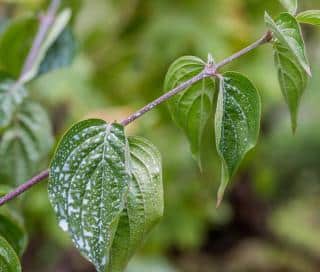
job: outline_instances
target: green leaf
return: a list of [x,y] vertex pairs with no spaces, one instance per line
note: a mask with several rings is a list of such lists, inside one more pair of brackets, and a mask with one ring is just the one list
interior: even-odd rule
[[302,12],[298,14],[296,18],[298,22],[303,23],[320,26],[320,10],[309,10]]
[[281,13],[279,17],[275,21],[265,12],[265,19],[266,25],[270,28],[278,42],[284,47],[291,51],[292,55],[297,59],[297,61],[303,68],[310,77],[311,73],[310,67],[306,55],[305,47],[300,27],[296,20],[291,14],[287,13]]
[[76,45],[74,37],[71,30],[68,26],[60,35],[55,42],[50,48],[40,66],[39,71],[39,75],[58,69],[69,66],[72,62],[74,58],[76,49]]
[[221,183],[218,194],[218,206],[221,201],[226,187],[230,179],[234,174],[246,153],[255,146],[258,138],[260,126],[261,104],[259,95],[256,89],[250,81],[244,76],[238,73],[232,72],[228,72],[223,74],[219,82],[219,91],[215,119],[215,129],[216,145],[218,153],[222,161],[222,166]]
[[34,62],[32,67],[24,76],[21,80],[24,83],[31,80],[37,75],[42,74],[69,64],[73,58],[74,48],[74,40],[72,35],[69,30],[65,31],[67,25],[70,20],[71,16],[71,9],[64,9],[56,18],[51,27],[47,35],[38,52],[37,57]]
[[2,207],[0,210],[0,236],[4,237],[10,244],[19,256],[22,256],[27,244],[27,235],[20,216],[14,211],[11,209],[6,208],[8,207]]
[[0,83],[0,129],[2,129],[8,126],[12,120],[12,119],[17,108],[23,101],[27,94],[27,93],[24,87],[15,83],[13,80],[7,79],[3,79]]
[[96,267],[99,272],[104,272],[108,263],[112,243],[121,213],[123,209],[130,179],[128,163],[127,144],[123,126],[119,124],[109,124],[102,120],[90,119],[75,124],[62,139],[58,146],[50,167],[50,176],[48,188],[49,197],[62,229],[69,232],[75,245]]
[[162,178],[161,155],[155,146],[146,139],[139,137],[130,137],[129,141],[131,160],[131,167],[132,179],[129,186],[126,209],[122,214],[113,244],[111,254],[109,269],[108,271],[116,272],[120,272],[124,270],[129,260],[144,240],[146,236],[163,215],[164,204]]
[[279,43],[275,43],[274,50],[275,63],[278,71],[278,77],[282,93],[289,108],[291,116],[291,124],[293,132],[295,132],[297,125],[297,120],[298,110],[301,98],[306,86],[308,80],[308,76],[301,66],[296,60],[291,51],[284,47]]
[[281,4],[292,14],[296,14],[298,7],[298,0],[280,0]]
[[18,256],[17,255],[14,250],[10,245],[4,238],[0,236],[0,271],[7,272],[21,272],[21,267]]
[[[210,78],[206,78],[196,83],[180,93],[176,95],[169,100],[169,107],[172,117],[179,127],[181,127],[187,136],[190,143],[191,150],[194,156],[198,161],[201,169],[200,149],[202,140],[203,132],[212,112],[212,104],[214,92],[214,81]],[[176,87],[180,84],[188,80],[203,71],[205,67],[205,62],[198,58],[193,56],[185,56],[176,60],[170,67],[165,78],[164,89],[166,92]]]
[[6,28],[0,39],[0,68],[8,73],[16,79],[18,78],[22,69],[25,60],[31,47],[34,37],[36,34],[38,26],[38,20],[34,17],[26,17],[17,19],[11,22]]
[[32,177],[32,176],[41,166],[41,161],[48,155],[53,143],[53,138],[51,130],[51,125],[48,116],[41,106],[37,103],[25,100],[19,107],[15,113],[13,119],[14,121],[3,132],[0,144],[0,173],[12,184],[19,184]]
[[274,48],[275,62],[278,72],[278,76],[281,89],[282,92],[289,109],[291,116],[291,124],[293,132],[296,130],[298,109],[302,95],[305,89],[308,79],[308,75],[312,75],[306,57],[305,48],[299,25],[294,17],[287,13],[282,13],[275,22],[266,14],[266,22],[271,28],[275,30],[274,33],[277,39],[274,43]]

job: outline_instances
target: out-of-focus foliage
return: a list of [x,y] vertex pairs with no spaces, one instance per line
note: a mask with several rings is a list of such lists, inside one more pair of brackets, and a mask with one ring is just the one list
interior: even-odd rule
[[[262,132],[257,146],[241,166],[234,185],[219,209],[215,209],[215,194],[219,181],[220,164],[216,154],[207,155],[206,150],[214,150],[213,136],[204,141],[203,173],[200,174],[192,158],[184,135],[173,125],[166,105],[161,106],[129,127],[131,133],[140,134],[152,140],[159,149],[163,158],[165,201],[165,213],[162,222],[149,236],[140,253],[142,260],[133,260],[128,269],[142,271],[139,264],[148,266],[147,271],[222,271],[232,272],[247,271],[317,271],[318,267],[314,256],[319,256],[319,203],[316,199],[320,192],[320,175],[319,166],[320,142],[319,109],[320,63],[320,36],[315,27],[303,26],[304,36],[307,43],[314,75],[302,98],[297,133],[292,136],[289,124],[290,117],[283,102],[273,63],[272,50],[266,46],[262,47],[229,65],[224,70],[237,70],[249,76],[262,95]],[[38,80],[29,84],[31,96],[35,97],[49,108],[57,139],[74,121],[89,117],[102,117],[109,121],[120,120],[136,109],[162,94],[164,76],[171,62],[183,55],[198,55],[205,58],[209,51],[216,60],[220,60],[257,39],[265,29],[263,18],[265,9],[274,17],[284,8],[276,1],[248,0],[180,0],[176,1],[164,0],[93,0],[89,1],[71,1],[76,10],[72,22],[79,45],[78,54],[72,66],[43,76]],[[23,262],[26,271],[58,271],[63,268],[73,271],[90,271],[90,266],[70,249],[71,242],[58,228],[47,198],[44,184],[28,192],[22,201],[30,242]],[[264,213],[254,199],[262,201],[267,210],[267,224],[274,233],[283,238],[281,244],[266,241],[262,235],[253,234],[249,224]],[[0,5],[2,18],[25,15],[45,5],[45,1],[30,0],[22,4]],[[155,255],[165,255],[176,269],[168,268],[157,261],[145,261]],[[299,10],[320,8],[318,0],[302,0]],[[206,126],[206,131],[213,132],[212,121]],[[246,201],[251,201],[250,209],[246,206]],[[245,184],[250,184],[250,190],[246,189]],[[63,1],[63,5],[68,5],[70,1]],[[244,223],[239,219],[246,215]]]

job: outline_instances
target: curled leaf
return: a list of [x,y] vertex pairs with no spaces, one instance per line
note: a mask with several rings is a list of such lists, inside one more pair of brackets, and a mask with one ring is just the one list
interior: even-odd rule
[[[173,119],[177,124],[178,126],[182,128],[188,138],[192,153],[198,162],[201,169],[201,160],[200,149],[202,140],[203,132],[212,112],[212,105],[215,87],[214,86],[214,81],[210,78],[205,78],[189,87],[185,90],[171,98],[168,102],[170,111]],[[203,71],[205,64],[201,59],[193,56],[185,56],[176,60],[170,67],[166,75],[164,86],[164,91],[169,91]]]

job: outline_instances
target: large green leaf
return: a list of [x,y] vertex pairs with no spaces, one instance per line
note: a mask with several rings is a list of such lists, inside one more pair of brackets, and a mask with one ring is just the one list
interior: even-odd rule
[[14,184],[19,184],[32,177],[35,172],[38,171],[42,160],[48,155],[53,143],[53,138],[51,130],[51,125],[48,116],[41,106],[37,103],[25,100],[18,108],[13,117],[13,122],[3,132],[0,144],[0,173],[5,176],[9,183]]
[[13,116],[16,111],[18,106],[22,103],[27,94],[25,88],[20,85],[16,84],[13,80],[7,79],[2,79],[0,83],[0,129],[2,129],[8,126],[12,120]]
[[0,236],[0,271],[7,272],[21,272],[21,267],[18,256],[17,255],[14,250],[10,245],[4,238]]
[[291,124],[293,132],[296,130],[297,124],[297,120],[298,110],[301,98],[306,86],[308,80],[308,76],[301,66],[296,60],[292,54],[291,51],[284,47],[279,43],[275,43],[274,50],[275,62],[278,72],[278,77],[281,89],[286,102],[289,108],[290,113],[291,117]]
[[292,130],[296,131],[298,109],[302,95],[305,89],[308,79],[308,73],[310,76],[311,72],[306,57],[305,48],[299,25],[294,17],[287,13],[282,13],[275,22],[266,14],[266,23],[273,30],[276,37],[274,44],[275,63],[278,70],[278,76],[281,89],[291,115],[291,120]]
[[20,18],[13,21],[8,25],[3,33],[0,38],[0,68],[7,72],[11,75],[16,79],[19,77],[25,60],[31,47],[32,42],[37,31],[38,26],[38,22],[37,18],[33,17],[27,17],[25,18]]
[[309,10],[302,12],[298,14],[296,18],[298,22],[314,25],[320,26],[320,10]]
[[260,97],[256,89],[250,81],[244,76],[238,73],[232,72],[227,72],[220,78],[219,85],[219,91],[215,119],[215,131],[217,151],[222,161],[222,166],[221,183],[218,194],[218,205],[221,201],[226,187],[230,179],[234,174],[243,158],[248,151],[255,146],[258,138],[260,125],[261,106]]
[[108,263],[112,243],[117,227],[120,215],[123,210],[130,177],[128,164],[127,143],[123,127],[119,124],[109,124],[102,120],[90,119],[75,124],[62,139],[58,146],[50,167],[50,178],[48,188],[49,197],[62,229],[69,232],[76,246],[96,267],[99,272],[104,272]]
[[[194,156],[198,161],[201,167],[200,150],[203,132],[212,112],[212,102],[215,88],[214,87],[214,81],[210,78],[206,78],[196,83],[177,95],[176,95],[169,100],[169,107],[172,117],[177,124],[183,129],[189,140],[192,152]],[[165,78],[164,89],[166,92],[176,87],[180,84],[188,80],[203,71],[205,64],[201,59],[193,56],[185,56],[176,60],[170,67]]]
[[159,221],[163,214],[164,205],[163,194],[161,156],[159,152],[154,145],[144,138],[138,137],[131,137],[129,140],[131,159],[131,167],[132,179],[129,186],[126,209],[123,213],[121,217],[112,248],[109,269],[110,272],[120,272],[124,270],[129,260],[143,241],[146,236],[155,224]]
[[22,256],[27,244],[27,235],[20,216],[14,211],[13,210],[6,207],[2,207],[0,210],[0,236],[4,237],[10,244],[19,256]]
[[281,13],[275,22],[266,12],[265,14],[265,19],[266,25],[270,28],[274,35],[277,41],[284,47],[291,51],[292,55],[296,58],[298,63],[303,67],[307,74],[311,76],[311,72],[308,60],[306,55],[305,46],[302,35],[300,27],[296,20],[291,14],[287,13]]
[[280,1],[285,8],[292,14],[294,15],[297,11],[298,7],[298,0],[280,0]]

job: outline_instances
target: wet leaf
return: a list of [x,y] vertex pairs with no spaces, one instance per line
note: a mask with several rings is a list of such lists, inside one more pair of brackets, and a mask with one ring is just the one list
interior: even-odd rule
[[62,229],[69,232],[77,248],[94,264],[99,272],[105,272],[112,244],[120,216],[123,209],[130,179],[128,164],[127,143],[123,127],[119,124],[109,124],[102,120],[96,119],[90,119],[75,124],[64,136],[58,146],[50,167],[50,176],[48,188],[49,197]]
[[219,82],[219,90],[215,120],[215,131],[217,151],[222,161],[221,179],[221,183],[218,194],[218,206],[221,201],[226,187],[230,179],[234,174],[246,153],[255,146],[258,138],[260,126],[261,104],[259,95],[256,89],[250,81],[244,76],[238,73],[232,72],[228,72],[223,74]]
[[33,174],[37,171],[42,160],[46,158],[53,144],[53,138],[51,130],[51,125],[48,116],[42,107],[37,103],[25,100],[18,108],[13,117],[13,122],[3,131],[0,146],[0,173],[5,176],[8,183],[13,184],[19,184],[32,177]]
[[18,256],[17,255],[14,250],[10,245],[4,238],[0,236],[0,271],[9,272],[21,272],[21,267]]
[[[214,86],[214,80],[207,78],[196,83],[180,93],[176,95],[169,100],[169,107],[172,117],[179,127],[181,127],[187,136],[190,143],[192,153],[199,163],[201,168],[201,160],[200,149],[202,140],[203,132],[212,112],[212,104],[215,87]],[[170,66],[165,79],[164,88],[165,92],[169,91],[203,71],[205,64],[201,59],[193,56],[185,56],[178,59]]]
[[309,10],[302,12],[298,14],[296,18],[298,22],[303,23],[320,26],[320,10]]
[[129,142],[131,161],[130,159],[132,179],[129,186],[129,190],[127,200],[126,210],[123,211],[112,247],[110,263],[108,271],[116,272],[120,272],[124,270],[129,260],[142,243],[146,236],[163,215],[164,204],[162,178],[161,155],[155,146],[146,139],[139,137],[130,137]]
[[23,86],[16,84],[13,80],[7,79],[3,79],[0,83],[0,130],[6,127],[10,124],[15,113],[18,107],[23,101],[27,94],[26,90]]

